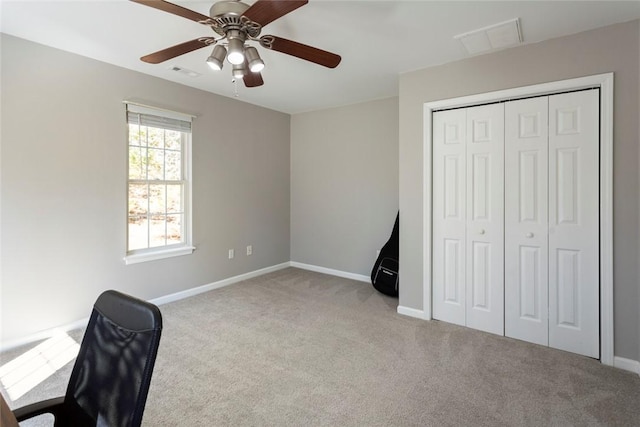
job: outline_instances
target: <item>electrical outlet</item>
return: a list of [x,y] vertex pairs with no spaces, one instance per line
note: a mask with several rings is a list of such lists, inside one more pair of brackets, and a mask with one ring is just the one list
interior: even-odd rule
[[252,245],[248,245],[246,248],[246,252],[247,256],[252,255]]
[[228,253],[228,257],[229,259],[233,259],[235,255],[234,250],[235,249],[229,249]]

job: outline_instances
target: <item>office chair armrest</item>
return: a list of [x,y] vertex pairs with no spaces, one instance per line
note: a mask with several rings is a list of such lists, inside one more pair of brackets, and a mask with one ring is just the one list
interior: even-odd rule
[[27,405],[23,407],[13,410],[16,419],[20,422],[33,417],[48,413],[55,415],[63,408],[64,397],[58,397]]

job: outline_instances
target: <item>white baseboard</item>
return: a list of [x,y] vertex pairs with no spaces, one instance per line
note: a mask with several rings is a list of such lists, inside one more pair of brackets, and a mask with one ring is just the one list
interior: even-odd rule
[[617,356],[614,356],[614,361],[613,366],[617,368],[625,370],[636,373],[636,374],[640,375],[640,361],[638,361]]
[[425,314],[423,310],[420,310],[407,307],[398,305],[397,310],[398,314],[404,315],[420,319],[425,319]]
[[349,279],[355,280],[363,282],[370,282],[371,278],[367,276],[359,274],[346,272],[338,270],[323,267],[312,265],[292,261],[288,264],[292,267],[326,274]]
[[201,286],[189,289],[172,294],[150,300],[149,302],[157,305],[161,305],[180,300],[206,292],[236,283],[289,267],[289,262],[284,263],[246,273]]
[[[161,305],[176,301],[236,283],[245,280],[283,269],[290,266],[289,262],[284,263],[261,269],[211,283],[153,299],[148,301],[156,305]],[[0,350],[5,351],[50,338],[62,332],[67,332],[75,329],[84,328],[88,324],[89,318],[87,318],[75,321],[71,323],[35,333],[13,340],[1,343]]]
[[0,347],[1,351],[6,351],[25,345],[40,341],[45,340],[62,333],[81,328],[85,328],[89,321],[89,317],[83,319],[77,320],[71,323],[63,325],[53,328],[41,331],[22,337],[4,342],[1,343]]

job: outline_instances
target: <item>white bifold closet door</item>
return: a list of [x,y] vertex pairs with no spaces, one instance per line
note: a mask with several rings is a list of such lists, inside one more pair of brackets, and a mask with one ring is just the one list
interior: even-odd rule
[[505,115],[505,335],[593,357],[599,357],[599,287],[598,176],[599,121],[598,90],[590,90],[516,101],[507,103]]
[[433,113],[433,227],[432,243],[433,247],[433,318],[464,326],[466,322],[466,180],[466,108]]
[[435,113],[433,117],[433,170],[434,176],[433,201],[433,274],[434,318],[502,335],[504,334],[504,180],[504,104],[494,104]]
[[548,165],[548,96],[507,102],[505,111],[505,336],[512,337],[543,345],[548,346]]
[[598,358],[599,351],[599,90],[581,91],[433,113],[433,209],[432,259],[433,318]]
[[549,346],[597,358],[599,357],[599,166],[599,90],[589,90],[558,95],[549,96],[549,296]]

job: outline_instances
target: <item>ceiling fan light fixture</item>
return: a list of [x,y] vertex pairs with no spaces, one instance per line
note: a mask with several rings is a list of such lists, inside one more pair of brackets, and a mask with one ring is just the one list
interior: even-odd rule
[[265,65],[262,59],[261,59],[257,50],[255,47],[250,46],[245,49],[245,54],[248,65],[251,72],[259,72],[264,69]]
[[245,68],[244,63],[240,64],[234,64],[232,68],[232,77],[235,79],[242,79],[245,75],[247,73],[247,69]]
[[227,33],[228,43],[228,51],[227,60],[232,64],[236,65],[243,64],[245,60],[244,49],[244,42],[245,38],[244,34],[239,31],[235,30],[231,30]]
[[220,70],[223,68],[224,60],[227,55],[227,49],[220,45],[215,46],[211,55],[207,59],[207,64],[214,70]]

